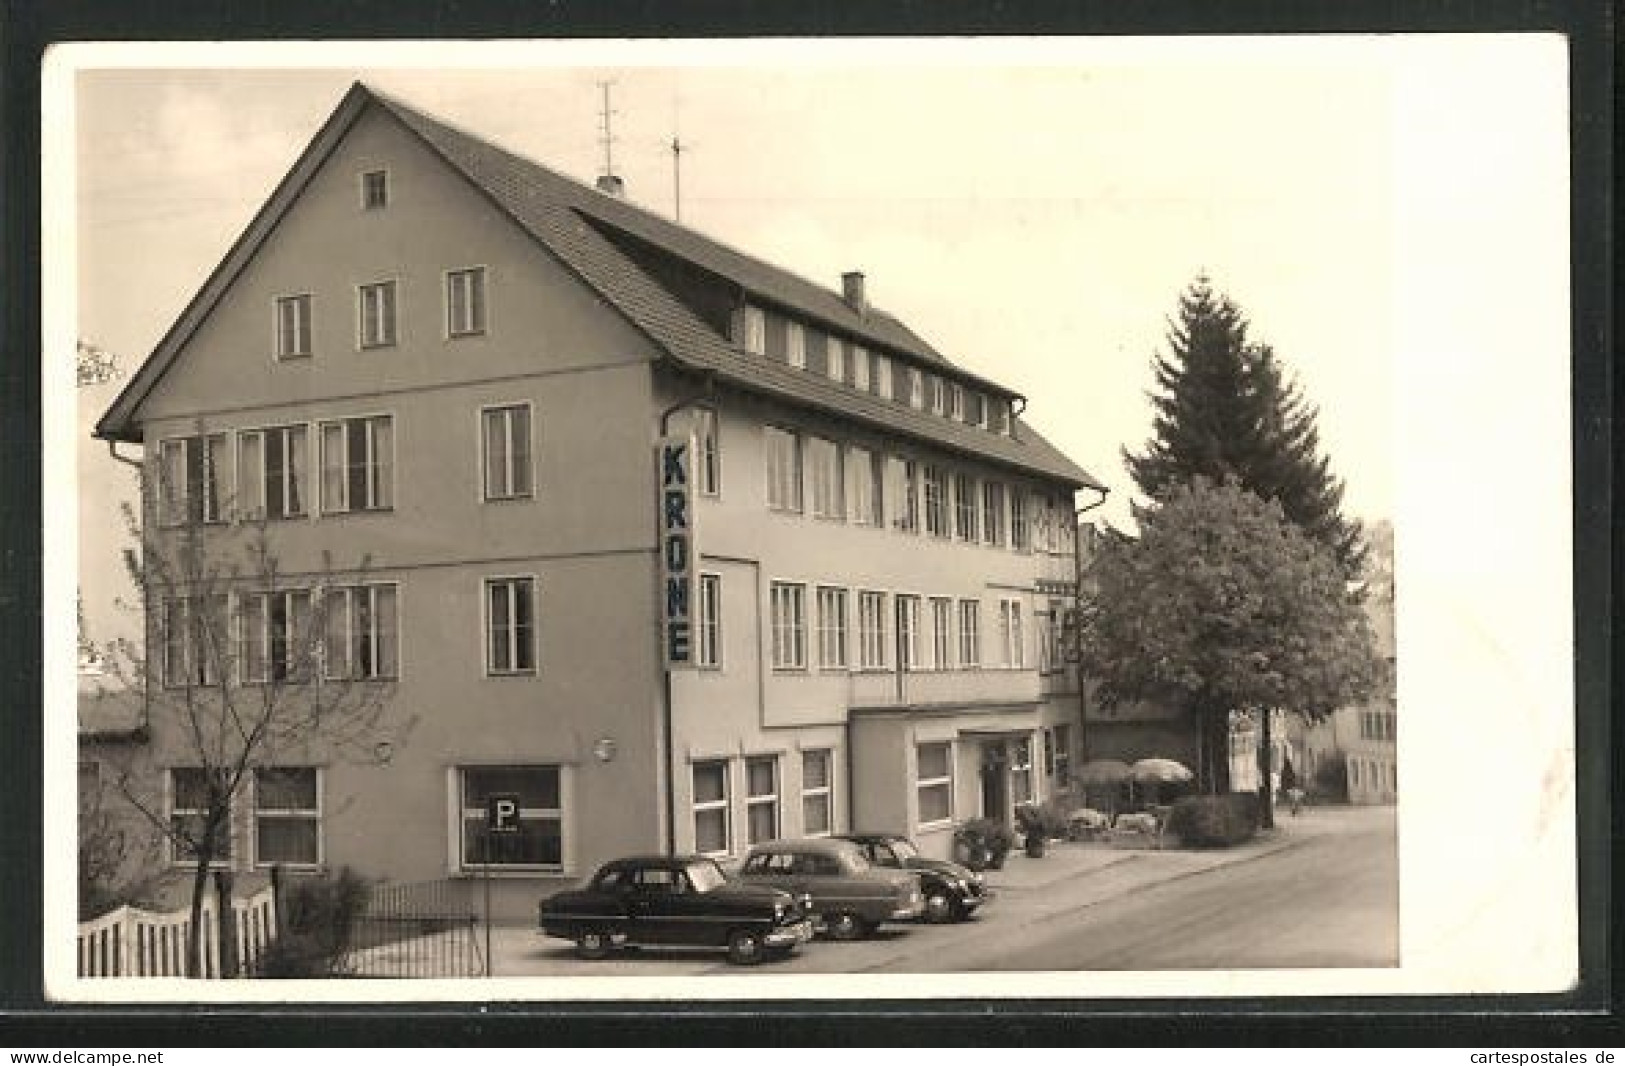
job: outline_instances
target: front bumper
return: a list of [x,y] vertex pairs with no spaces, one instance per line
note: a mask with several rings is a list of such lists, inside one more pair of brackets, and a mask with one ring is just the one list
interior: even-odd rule
[[763,944],[770,948],[792,947],[810,941],[814,934],[813,924],[806,920],[803,920],[776,927],[768,932],[763,938]]
[[918,893],[914,893],[900,906],[892,911],[889,917],[893,920],[908,920],[922,916],[925,912],[925,903],[923,897]]

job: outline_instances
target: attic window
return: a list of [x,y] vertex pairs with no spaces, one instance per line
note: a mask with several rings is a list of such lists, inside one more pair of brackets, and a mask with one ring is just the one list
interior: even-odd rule
[[766,349],[765,315],[761,308],[747,305],[743,311],[742,324],[742,345],[748,351],[755,354],[764,354]]
[[377,209],[385,207],[388,201],[388,191],[387,170],[375,170],[362,173],[361,180],[362,206],[366,209]]

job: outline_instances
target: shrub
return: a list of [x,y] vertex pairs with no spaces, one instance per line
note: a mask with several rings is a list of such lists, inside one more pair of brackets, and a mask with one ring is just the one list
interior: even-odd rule
[[1070,806],[1065,809],[1052,799],[1041,804],[1021,804],[1016,809],[1016,817],[1024,835],[1036,834],[1045,839],[1057,839],[1066,837],[1068,832],[1068,817]]
[[1229,847],[1243,842],[1253,837],[1258,825],[1258,798],[1254,792],[1239,792],[1220,795],[1205,795],[1186,797],[1173,805],[1165,831],[1178,835],[1183,845],[1196,848]]
[[342,868],[337,874],[299,880],[284,890],[277,939],[260,958],[257,971],[259,976],[271,978],[329,977],[339,973],[349,951],[354,924],[370,900],[371,884],[348,868]]
[[1014,844],[1014,834],[1008,827],[986,818],[975,818],[962,823],[956,830],[954,839],[956,860],[974,870],[1002,867],[1005,858]]

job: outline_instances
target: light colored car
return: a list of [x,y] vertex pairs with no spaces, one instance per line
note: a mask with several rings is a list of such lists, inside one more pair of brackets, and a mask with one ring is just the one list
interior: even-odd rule
[[909,871],[884,869],[869,862],[856,844],[842,839],[820,838],[774,841],[753,846],[739,874],[745,883],[766,885],[790,892],[797,898],[810,897],[812,910],[817,913],[824,930],[835,939],[851,940],[870,935],[882,922],[910,920],[923,914],[926,906],[918,877]]

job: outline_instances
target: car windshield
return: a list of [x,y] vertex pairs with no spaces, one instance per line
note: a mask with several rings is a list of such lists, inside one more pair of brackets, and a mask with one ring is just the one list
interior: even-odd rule
[[893,852],[900,861],[905,861],[919,857],[920,853],[910,840],[894,839],[888,842]]
[[689,879],[697,893],[710,892],[726,883],[726,876],[715,861],[706,861],[692,864],[687,869]]

